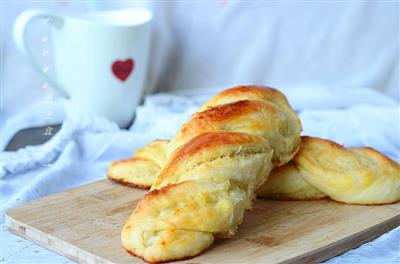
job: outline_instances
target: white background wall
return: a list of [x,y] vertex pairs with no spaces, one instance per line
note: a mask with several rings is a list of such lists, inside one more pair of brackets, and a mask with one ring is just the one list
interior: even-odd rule
[[[279,87],[287,87],[300,85],[349,87],[354,86],[378,89],[399,99],[399,49],[399,5],[397,1],[336,1],[296,2],[292,1],[236,2],[225,0],[212,2],[180,3],[165,2],[136,3],[99,1],[88,3],[63,0],[44,2],[4,2],[2,14],[2,48],[1,69],[3,74],[1,112],[5,119],[22,109],[26,105],[42,97],[43,93],[41,86],[44,82],[16,50],[11,37],[11,30],[14,20],[18,13],[27,8],[41,7],[70,14],[81,13],[98,10],[146,5],[155,11],[154,29],[149,77],[148,92],[159,90],[192,89],[246,83],[257,83]],[[49,32],[47,27],[38,22],[31,25],[28,36],[30,44],[37,54],[47,46],[50,50],[49,57],[41,59],[44,64],[51,65],[51,42],[43,43],[40,39]]]
[[159,31],[156,50],[168,49],[163,58],[157,54],[157,58],[162,58],[158,65],[162,69],[152,78],[158,80],[155,86],[162,89],[181,89],[206,87],[212,85],[224,85],[228,83],[262,83],[278,87],[285,86],[308,85],[339,86],[344,88],[350,86],[366,87],[380,90],[398,98],[399,28],[399,16],[398,1],[387,2],[357,1],[288,1],[242,2],[218,1],[214,3],[181,4],[172,6],[167,3],[154,5],[158,19],[156,27]]

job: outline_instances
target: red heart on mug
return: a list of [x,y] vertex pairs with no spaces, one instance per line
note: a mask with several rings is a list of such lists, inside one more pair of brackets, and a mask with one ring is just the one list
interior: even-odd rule
[[134,61],[134,60],[130,58],[124,61],[116,60],[112,65],[112,71],[113,73],[119,80],[124,81],[128,78],[132,71],[133,71],[135,62]]

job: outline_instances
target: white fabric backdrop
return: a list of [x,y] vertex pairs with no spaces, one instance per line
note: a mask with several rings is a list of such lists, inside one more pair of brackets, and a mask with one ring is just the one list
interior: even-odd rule
[[373,1],[248,1],[238,2],[226,0],[224,1],[171,4],[167,2],[152,4],[155,11],[155,38],[153,52],[154,62],[151,66],[151,87],[168,90],[211,87],[217,85],[223,85],[243,83],[259,83],[279,87],[298,85],[314,85],[344,87],[366,87],[384,91],[398,98],[399,28],[399,2]]
[[[13,43],[11,30],[15,17],[25,8],[44,8],[68,14],[75,14],[98,10],[143,6],[151,8],[155,13],[153,39],[149,77],[148,92],[154,91],[191,89],[220,86],[228,87],[232,84],[247,83],[257,83],[278,87],[298,85],[312,85],[345,87],[363,87],[380,90],[393,96],[399,98],[399,76],[398,72],[399,54],[399,1],[372,1],[368,0],[346,1],[251,1],[241,2],[225,0],[211,1],[201,1],[188,3],[167,1],[155,2],[104,1],[96,0],[88,2],[64,0],[30,2],[24,1],[8,1],[3,4],[4,9],[1,26],[2,44],[1,70],[4,77],[2,84],[3,97],[0,107],[3,122],[26,106],[46,95],[41,88],[43,81],[17,51]],[[44,26],[40,23],[33,23],[28,31],[29,44],[43,65],[48,66],[50,75],[55,71],[52,67],[51,42],[42,43],[41,38],[49,33],[48,26]],[[49,50],[49,56],[45,58],[39,56],[43,50]]]

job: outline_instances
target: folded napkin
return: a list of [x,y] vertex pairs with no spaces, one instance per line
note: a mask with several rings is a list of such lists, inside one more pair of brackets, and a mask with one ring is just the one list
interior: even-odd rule
[[[4,221],[4,211],[27,201],[90,182],[106,178],[107,166],[111,160],[130,157],[134,151],[156,138],[171,138],[180,126],[204,102],[219,89],[193,91],[177,94],[157,94],[146,97],[144,104],[137,109],[135,123],[127,130],[121,130],[113,123],[99,117],[85,116],[65,116],[63,110],[64,100],[58,100],[55,105],[58,121],[65,119],[59,132],[49,141],[42,145],[26,147],[15,152],[2,152],[2,161],[0,169],[2,195],[1,200],[1,221]],[[302,120],[305,135],[317,136],[331,139],[347,146],[370,146],[399,161],[400,145],[400,118],[400,107],[397,101],[373,90],[356,88],[291,87],[282,89]],[[400,238],[400,229],[398,228],[373,241],[328,261],[330,263],[348,262],[355,263],[366,262],[373,258],[375,263],[399,263],[398,242]],[[2,242],[5,246],[6,260],[17,260],[15,250],[18,249],[18,257],[27,261],[32,260],[30,250],[34,249],[38,252],[35,257],[47,263],[52,254],[25,241],[21,248],[22,243],[15,243],[16,237],[3,230]],[[33,107],[6,122],[4,131],[7,140],[17,131],[33,124],[40,125],[47,124],[35,115],[39,110]],[[59,257],[52,258],[52,263],[63,263]]]

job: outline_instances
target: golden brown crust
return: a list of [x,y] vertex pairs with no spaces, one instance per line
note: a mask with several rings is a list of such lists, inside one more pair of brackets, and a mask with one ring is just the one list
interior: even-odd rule
[[[206,132],[195,137],[181,147],[176,150],[158,175],[151,189],[158,188],[164,185],[164,182],[174,182],[178,179],[180,174],[179,171],[192,170],[196,167],[208,162],[211,162],[216,159],[222,159],[228,157],[233,158],[234,155],[239,155],[240,153],[255,154],[260,154],[267,151],[271,153],[268,143],[263,138],[239,132]],[[256,144],[258,148],[254,148]]]
[[220,146],[224,146],[232,144],[246,144],[256,142],[260,142],[263,140],[258,137],[252,136],[248,134],[236,132],[225,132],[221,133],[211,132],[207,132],[197,136],[190,140],[190,144],[186,144],[180,148],[174,153],[173,158],[168,162],[170,163],[175,161],[184,159],[191,155],[192,155],[201,150],[207,148],[214,148]]
[[115,183],[123,185],[130,187],[132,187],[140,189],[149,190],[151,186],[136,184],[129,182],[122,178],[118,179],[110,177],[112,176],[107,175],[107,179]]
[[283,93],[276,89],[271,87],[256,85],[240,85],[223,91],[211,99],[211,100],[201,107],[201,110],[211,107],[215,105],[220,105],[227,102],[225,100],[229,101],[233,100],[238,102],[237,98],[242,98],[241,100],[247,99],[254,100],[265,100],[270,101],[277,102],[288,105],[288,102],[286,98]]
[[278,90],[274,88],[265,86],[255,85],[239,85],[225,90],[221,92],[218,96],[230,96],[239,93],[247,94],[249,93],[258,94],[261,96],[268,92],[276,94],[280,96],[283,94]]
[[[248,100],[243,100],[209,108],[204,111],[200,112],[194,114],[188,123],[184,124],[178,135],[181,142],[174,147],[178,147],[197,135],[209,131],[222,130],[229,131],[229,129],[235,130],[233,126],[230,128],[228,127],[230,124],[240,122],[248,117],[252,119],[252,115],[260,112],[261,111],[273,113],[276,113],[280,110],[271,104],[267,104],[260,101]],[[257,122],[253,122],[249,124],[249,129],[253,128],[257,130]]]
[[[224,95],[224,92],[210,100],[204,107],[204,111],[194,114],[191,120],[186,123],[174,137],[171,141],[168,147],[169,154],[196,136],[203,133],[213,131],[238,131],[262,137],[269,141],[274,151],[273,161],[277,166],[281,166],[289,161],[295,154],[299,148],[300,142],[301,123],[282,95],[284,99],[280,98],[280,93],[275,91],[259,89],[253,93],[245,94],[244,99],[240,97],[242,90],[246,90],[253,91],[250,88],[240,87],[240,89],[235,89]],[[230,94],[235,94],[235,97],[225,97]],[[240,91],[235,93],[234,91]]]
[[[244,115],[250,112],[258,111],[264,106],[261,102],[252,100],[243,100],[221,105],[211,107],[204,111],[196,113],[192,116],[192,122],[196,124],[195,120],[199,120],[198,123],[205,119],[216,122],[221,121],[227,121],[234,117]],[[271,111],[272,110],[278,111],[277,110],[270,107]]]

